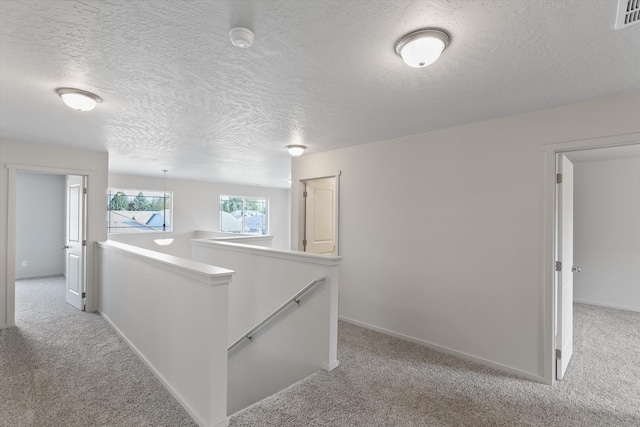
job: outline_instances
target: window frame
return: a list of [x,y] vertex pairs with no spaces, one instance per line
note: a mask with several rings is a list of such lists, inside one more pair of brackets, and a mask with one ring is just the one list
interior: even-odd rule
[[[220,194],[218,199],[219,219],[219,228],[221,232],[237,234],[243,234],[257,236],[264,236],[269,235],[270,225],[270,199],[265,196],[246,196],[226,194]],[[242,229],[238,232],[223,230],[222,216],[223,212],[222,207],[223,198],[230,199],[242,199],[242,212],[241,219],[242,223],[241,225]],[[247,200],[253,200],[261,202],[264,202],[265,209],[264,234],[260,232],[254,233],[246,231],[245,222],[246,215],[243,214],[246,210],[246,204]]]
[[[174,206],[173,208],[174,195],[172,191],[164,190],[139,189],[116,187],[109,187],[107,194],[107,234],[132,234],[163,233],[163,225],[155,226],[148,225],[149,229],[133,227],[128,227],[122,228],[116,227],[112,227],[111,222],[111,218],[112,212],[120,212],[109,208],[112,199],[119,192],[123,192],[130,202],[137,197],[141,192],[145,198],[164,197],[168,199],[166,206],[167,216],[163,215],[163,220],[166,227],[166,232],[173,232],[173,220]],[[150,211],[120,211],[123,212],[163,212],[165,209]],[[144,194],[149,192],[151,195]],[[146,226],[147,224],[140,224]]]

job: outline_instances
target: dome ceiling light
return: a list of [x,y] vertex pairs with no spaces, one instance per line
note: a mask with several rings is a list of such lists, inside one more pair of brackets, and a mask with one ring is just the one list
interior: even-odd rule
[[287,149],[290,155],[296,157],[294,156],[299,156],[303,154],[307,147],[303,145],[293,144],[295,145],[290,145],[286,146]]
[[444,31],[433,29],[422,29],[408,34],[403,37],[396,43],[395,48],[396,53],[401,57],[407,65],[417,68],[421,68],[429,65],[435,62],[440,56],[449,43],[450,39],[449,35]]
[[58,88],[56,91],[66,105],[71,108],[77,111],[92,111],[98,103],[102,102],[100,97],[92,93],[83,90],[71,88]]
[[242,27],[233,27],[229,32],[230,39],[233,45],[240,48],[249,48],[253,44],[254,38],[254,33],[250,30],[246,28]]

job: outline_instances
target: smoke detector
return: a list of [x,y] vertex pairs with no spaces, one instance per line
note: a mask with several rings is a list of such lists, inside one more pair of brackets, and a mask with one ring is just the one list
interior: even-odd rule
[[248,48],[252,45],[254,38],[254,33],[250,30],[246,28],[240,27],[235,27],[230,30],[229,34],[232,44],[237,47],[244,48]]
[[618,0],[618,7],[615,26],[615,30],[619,30],[626,27],[640,23],[640,0]]

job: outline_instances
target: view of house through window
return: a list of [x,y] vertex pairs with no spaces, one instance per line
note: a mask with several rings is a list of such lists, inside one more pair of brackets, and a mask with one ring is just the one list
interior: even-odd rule
[[220,231],[224,232],[254,234],[266,235],[268,232],[268,199],[263,198],[236,196],[220,196]]
[[107,197],[108,209],[107,232],[112,233],[122,232],[127,233],[150,232],[162,232],[164,223],[167,231],[171,231],[172,192],[134,190],[128,189],[110,189]]

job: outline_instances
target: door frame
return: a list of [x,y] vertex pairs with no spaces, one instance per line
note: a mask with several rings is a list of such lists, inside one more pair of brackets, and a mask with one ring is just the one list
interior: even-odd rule
[[556,181],[557,159],[558,155],[569,152],[611,147],[640,144],[640,133],[627,134],[553,143],[542,146],[544,166],[543,221],[543,228],[542,263],[541,270],[543,277],[541,293],[543,311],[542,315],[543,355],[542,359],[544,376],[544,383],[552,385],[556,385],[556,316],[560,315],[557,298],[557,275],[555,269],[555,262],[557,258],[557,243],[556,222],[557,216]]
[[339,171],[332,175],[319,176],[315,177],[301,178],[296,182],[296,188],[291,190],[297,195],[298,204],[297,211],[298,232],[296,239],[296,250],[300,251],[304,250],[303,242],[306,222],[305,213],[305,200],[303,196],[305,186],[303,182],[331,178],[335,178],[335,222],[334,227],[335,249],[334,256],[339,256],[340,254],[339,238],[340,222],[340,181],[341,171]]
[[[87,207],[87,181],[86,176],[78,175],[65,175],[65,240],[63,248],[65,252],[65,280],[66,278],[65,296],[66,302],[78,309],[84,311],[85,309],[87,269],[86,261],[87,243],[86,235],[87,231],[87,215],[85,214]],[[70,289],[72,271],[70,255],[76,254],[80,260],[80,277],[78,281],[80,285],[79,291],[75,292]],[[72,211],[79,208],[81,214],[78,217],[77,224],[73,224],[73,229],[79,232],[75,243],[70,237],[72,229]],[[76,204],[72,206],[71,190],[72,186],[78,186],[79,190],[78,199]]]
[[[86,185],[89,190],[87,195],[85,212],[86,236],[87,242],[91,241],[89,222],[90,215],[89,208],[92,195],[90,188],[94,172],[86,170],[47,167],[34,165],[7,164],[8,174],[8,196],[7,235],[7,270],[6,274],[7,286],[7,327],[15,326],[15,282],[16,240],[16,216],[17,172],[24,172],[55,175],[77,175],[86,177]],[[98,293],[94,286],[94,282],[88,274],[85,283],[86,298],[85,302],[87,311],[93,311],[97,308],[93,302]],[[85,252],[86,271],[93,271],[91,267],[93,263],[93,253],[92,248],[88,246]]]

